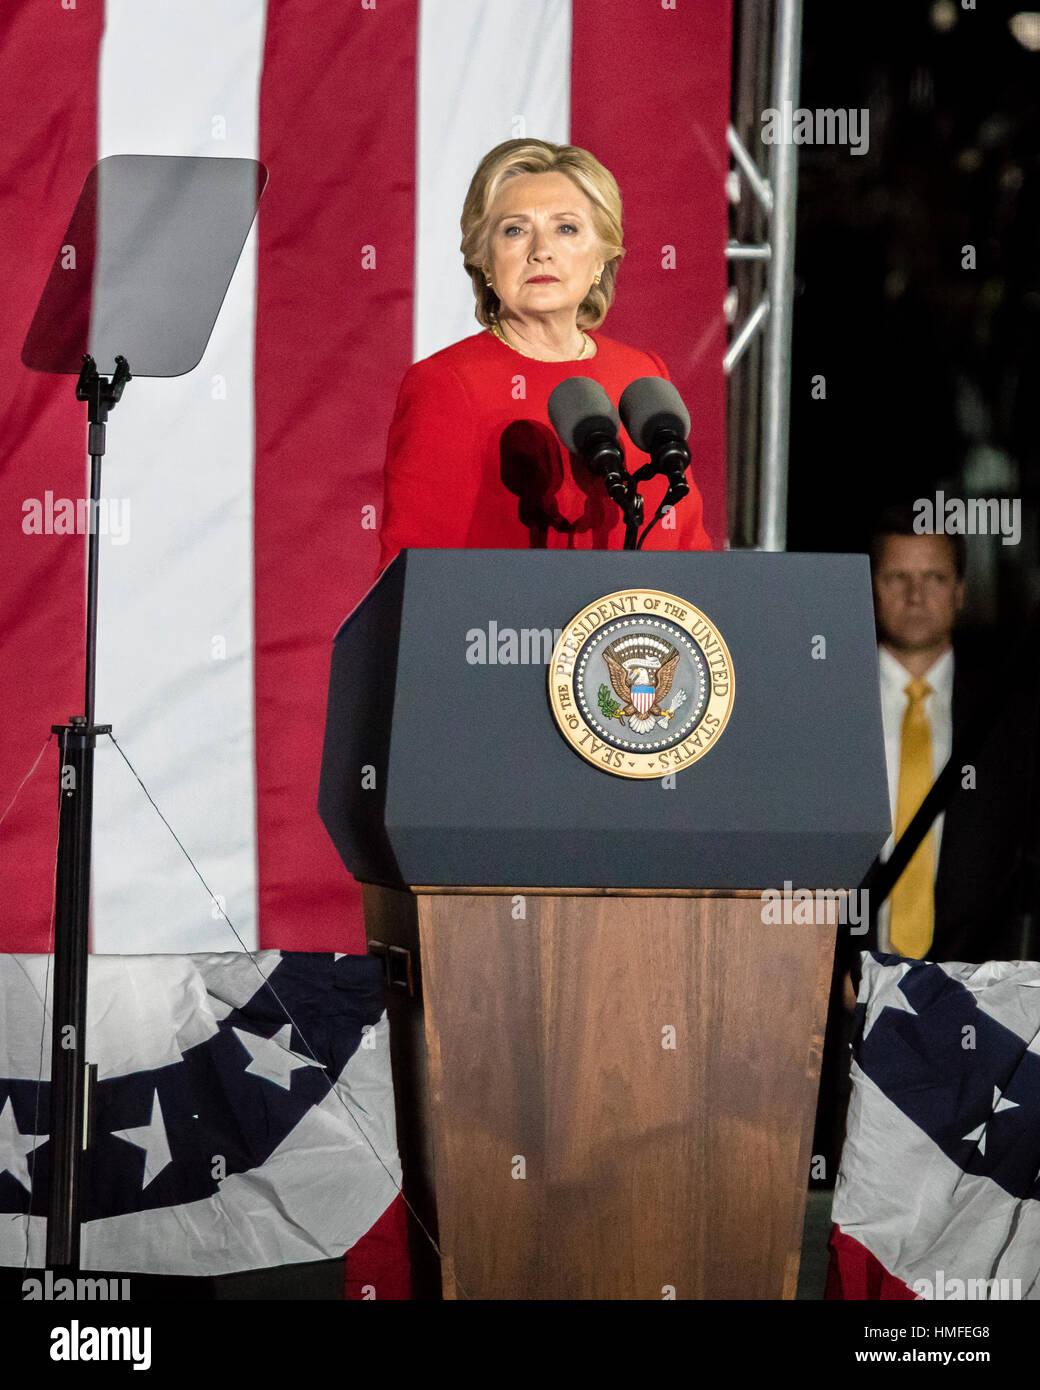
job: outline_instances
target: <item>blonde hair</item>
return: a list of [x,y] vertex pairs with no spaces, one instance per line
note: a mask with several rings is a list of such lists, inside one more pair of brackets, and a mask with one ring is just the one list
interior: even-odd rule
[[489,263],[490,224],[489,211],[505,179],[520,175],[561,171],[589,198],[593,209],[593,224],[605,262],[599,284],[593,285],[577,309],[577,325],[581,328],[599,328],[612,302],[618,268],[624,255],[621,198],[617,183],[608,170],[586,150],[572,146],[561,146],[534,139],[513,139],[496,146],[481,161],[471,181],[461,217],[461,248],[476,298],[475,317],[485,327],[490,327],[496,318],[500,302],[494,288],[487,286],[485,268]]

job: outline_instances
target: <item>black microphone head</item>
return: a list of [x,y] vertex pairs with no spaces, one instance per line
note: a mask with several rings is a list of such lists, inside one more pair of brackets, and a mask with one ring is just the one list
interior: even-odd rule
[[629,436],[639,449],[650,453],[653,437],[657,430],[663,427],[684,441],[688,437],[691,427],[690,418],[682,399],[674,385],[661,377],[645,377],[633,381],[624,391],[619,403],[620,414]]
[[592,428],[606,429],[616,435],[620,425],[618,413],[600,384],[589,377],[575,376],[564,380],[551,393],[548,402],[548,414],[553,426],[566,448],[573,453],[580,453],[583,440]]

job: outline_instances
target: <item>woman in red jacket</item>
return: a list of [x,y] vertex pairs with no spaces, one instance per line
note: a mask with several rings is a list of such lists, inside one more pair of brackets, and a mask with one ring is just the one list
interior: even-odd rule
[[[669,375],[661,359],[598,333],[612,300],[617,272],[623,255],[620,194],[614,178],[587,150],[523,139],[504,142],[484,157],[471,182],[462,214],[462,250],[476,298],[476,316],[484,330],[414,364],[404,376],[389,434],[380,563],[385,566],[404,547],[621,548],[625,531],[622,514],[599,480],[563,447],[549,422],[547,403],[552,389],[569,376],[588,376],[599,382],[615,405],[625,387],[637,377]],[[694,485],[674,511],[673,525],[660,524],[648,535],[646,549],[711,549],[702,521],[702,499]],[[665,494],[665,478],[654,478],[643,487],[649,519]],[[621,437],[630,471],[646,460],[623,430]]]

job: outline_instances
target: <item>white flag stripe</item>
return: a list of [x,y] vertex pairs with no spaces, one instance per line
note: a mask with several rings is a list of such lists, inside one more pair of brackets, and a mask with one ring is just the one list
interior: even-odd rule
[[[190,958],[172,955],[129,957],[91,955],[88,959],[87,1033],[84,1054],[97,1065],[99,1081],[166,1066],[179,1061],[183,1052],[217,1033],[217,1022],[202,971]],[[51,1014],[54,985],[53,959],[37,954],[0,954],[0,1056],[10,1078],[30,1081],[50,1079],[51,1047]],[[46,980],[46,1028],[42,1050],[40,1005]],[[170,1022],[167,1031],[154,1026],[158,1006]],[[256,992],[262,978],[251,966],[253,983],[243,999]],[[121,1026],[112,1029],[110,1018],[117,1017]]]
[[[253,368],[256,232],[253,228],[200,367],[178,380],[134,380],[111,417],[103,476],[104,496],[129,500],[129,540],[121,546],[103,539],[100,576],[97,714],[113,731],[250,949],[257,943],[253,651]],[[99,79],[99,159],[116,152],[257,158],[259,85],[266,11],[264,0],[218,5],[189,0],[174,6],[130,0],[107,0]],[[102,738],[96,759],[93,948],[127,952],[237,949],[236,940],[114,749]]]
[[473,314],[474,302],[459,250],[459,219],[468,185],[479,160],[496,144],[522,135],[567,144],[570,125],[571,0],[525,0],[521,3],[490,5],[484,0],[420,0],[415,283],[413,357],[418,360],[480,330]]
[[859,1093],[850,1109],[842,1166],[835,1188],[831,1217],[844,1234],[858,1241],[894,1276],[911,1287],[921,1279],[936,1285],[939,1270],[947,1279],[1020,1279],[1022,1299],[1039,1299],[1040,1202],[1016,1199],[986,1176],[968,1174],[950,1159],[853,1063],[853,1084]]
[[1034,993],[1040,986],[1040,964],[1014,961],[993,961],[982,964],[940,963],[944,971],[975,996],[977,1008],[1030,1045],[1032,1051],[1040,1051],[1040,996]]

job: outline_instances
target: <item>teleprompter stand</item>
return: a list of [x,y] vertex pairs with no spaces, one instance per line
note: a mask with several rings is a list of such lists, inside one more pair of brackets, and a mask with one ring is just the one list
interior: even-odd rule
[[[22,362],[32,370],[77,375],[76,398],[87,405],[90,467],[83,713],[51,727],[59,741],[59,828],[56,873],[46,1263],[62,1272],[79,1270],[90,1129],[89,1099],[92,1068],[87,1059],[87,1006],[94,753],[98,734],[111,733],[111,725],[95,723],[99,548],[98,514],[107,419],[131,379],[130,358],[137,376],[176,377],[192,370],[200,362],[268,179],[265,167],[253,160],[116,155],[99,162],[88,174],[23,345]],[[98,371],[98,362],[115,364],[110,377]]]
[[75,396],[88,407],[88,448],[91,468],[88,516],[84,715],[71,717],[68,725],[52,725],[59,738],[59,820],[55,898],[54,991],[51,1063],[51,1103],[47,1254],[49,1267],[78,1269],[80,1257],[80,1203],[89,1067],[85,1054],[90,905],[94,752],[97,735],[111,732],[111,725],[95,725],[95,708],[99,542],[97,518],[101,494],[101,469],[108,416],[132,376],[126,359],[118,355],[112,379],[99,375],[92,356],[85,354]]

